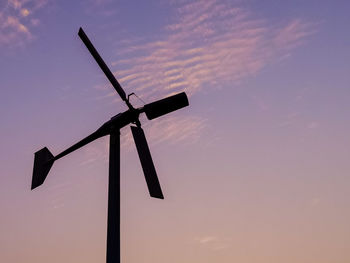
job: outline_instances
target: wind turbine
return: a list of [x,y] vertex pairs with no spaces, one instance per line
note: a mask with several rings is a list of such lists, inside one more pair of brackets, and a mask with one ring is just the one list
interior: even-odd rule
[[113,86],[123,101],[127,104],[128,110],[118,114],[113,117],[94,132],[72,146],[55,156],[45,147],[35,153],[31,188],[32,190],[41,185],[45,180],[54,162],[66,155],[91,142],[103,136],[110,135],[109,162],[108,199],[107,240],[106,263],[112,263],[120,262],[120,129],[132,123],[131,129],[148,188],[150,196],[155,198],[164,199],[164,198],[143,129],[139,120],[139,115],[144,112],[149,120],[151,120],[189,105],[187,96],[184,92],[150,103],[138,108],[134,108],[131,104],[128,97],[95,48],[81,27],[80,27],[78,34],[85,45]]

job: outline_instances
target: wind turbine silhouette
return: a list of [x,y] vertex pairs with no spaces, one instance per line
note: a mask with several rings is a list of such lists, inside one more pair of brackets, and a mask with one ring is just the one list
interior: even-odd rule
[[66,155],[91,142],[103,136],[110,135],[109,163],[108,202],[107,233],[107,241],[106,262],[111,263],[120,262],[120,129],[132,123],[131,129],[148,188],[150,196],[155,198],[164,199],[164,198],[143,129],[139,120],[139,115],[144,112],[149,120],[151,120],[189,105],[187,97],[184,92],[147,104],[139,108],[134,108],[131,104],[128,97],[97,51],[94,47],[82,28],[80,28],[78,34],[85,45],[113,86],[123,101],[127,104],[128,110],[118,114],[113,117],[94,132],[72,146],[55,156],[45,147],[35,153],[31,190],[41,185],[45,180],[54,162]]

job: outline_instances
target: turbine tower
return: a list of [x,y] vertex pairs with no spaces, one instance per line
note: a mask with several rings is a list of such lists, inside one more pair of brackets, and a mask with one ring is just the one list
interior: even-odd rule
[[101,57],[81,27],[78,34],[81,39],[87,48],[109,80],[114,88],[121,98],[126,104],[128,108],[125,112],[119,113],[106,122],[94,132],[62,152],[55,156],[45,147],[35,153],[31,188],[32,190],[43,184],[54,162],[66,155],[99,138],[108,135],[110,136],[109,153],[109,169],[108,192],[107,240],[106,259],[107,263],[120,263],[120,129],[132,123],[131,129],[149,192],[150,196],[155,198],[164,199],[145,135],[139,120],[139,115],[144,112],[147,118],[151,120],[189,105],[187,96],[184,92],[150,103],[138,108],[134,108],[131,104],[127,95]]

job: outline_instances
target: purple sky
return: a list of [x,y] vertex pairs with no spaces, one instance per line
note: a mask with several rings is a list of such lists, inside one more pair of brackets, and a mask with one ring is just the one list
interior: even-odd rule
[[[0,1],[0,50],[1,86],[0,107],[1,129],[0,168],[0,261],[12,263],[105,262],[108,159],[108,137],[100,139],[58,161],[53,166],[43,186],[30,192],[34,152],[46,145],[55,155],[92,132],[108,119],[126,108],[77,35],[81,25],[127,93],[134,92],[147,103],[184,90],[189,96],[191,106],[153,121],[142,120],[166,200],[157,200],[149,197],[129,127],[122,130],[121,169],[122,191],[122,262],[243,263],[341,263],[350,261],[350,176],[350,116],[350,52],[349,15],[350,5],[349,1],[294,1],[220,0],[123,1],[101,0],[71,1],[29,0]],[[133,97],[132,103],[138,107],[143,103]]]

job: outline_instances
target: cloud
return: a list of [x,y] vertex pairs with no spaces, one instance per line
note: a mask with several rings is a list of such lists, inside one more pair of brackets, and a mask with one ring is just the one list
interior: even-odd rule
[[[292,50],[305,42],[308,36],[312,35],[315,31],[313,24],[297,18],[284,25],[277,27],[271,24],[268,19],[258,18],[248,10],[240,7],[236,3],[228,1],[206,0],[188,1],[172,1],[176,10],[172,22],[164,26],[162,31],[156,39],[148,40],[139,38],[126,40],[118,46],[117,57],[112,64],[114,73],[126,90],[132,90],[141,95],[147,101],[184,91],[190,96],[202,91],[216,90],[227,87],[231,88],[248,78],[255,75],[263,68],[270,63],[287,59],[291,56]],[[172,124],[172,132],[167,132],[166,138],[172,140],[176,124]],[[267,105],[260,104],[263,109]]]
[[[183,145],[190,145],[194,143],[199,139],[201,131],[206,127],[206,120],[192,116],[171,116],[168,118],[160,118],[153,122],[143,122],[147,125],[142,126],[146,135],[147,140],[150,147],[157,145],[165,141],[171,145],[179,143]],[[94,144],[84,148],[85,158],[79,165],[83,166],[92,165],[96,162],[108,162],[109,150],[109,139],[97,140]],[[129,151],[136,148],[130,129],[126,128],[121,131],[121,145],[122,151]]]
[[25,17],[29,15],[30,13],[28,9],[24,8],[20,10],[21,15]]
[[194,241],[198,244],[202,246],[204,246],[213,250],[222,250],[230,247],[230,238],[226,238],[214,236],[204,236],[202,237],[198,237],[194,238]]
[[209,242],[213,242],[213,241],[217,240],[217,237],[211,236],[204,236],[206,237],[196,238],[196,239],[200,244],[204,244]]
[[306,39],[306,37],[316,32],[315,28],[316,24],[314,23],[306,23],[300,19],[294,19],[284,27],[279,30],[273,40],[275,45],[277,48],[286,49],[291,49],[295,48],[303,43]]
[[[198,117],[192,116],[169,116],[167,117],[161,117],[155,121],[147,122],[141,122],[146,124],[143,127],[149,144],[156,145],[165,142],[172,144],[176,144],[189,145],[195,143],[200,138],[200,134],[202,130],[206,127],[206,120]],[[131,132],[127,131],[122,133],[121,142],[122,147],[129,150],[135,147]]]
[[174,116],[171,116],[160,119],[156,122],[150,122],[146,127],[149,131],[148,130],[150,140],[154,143],[161,143],[164,141],[170,141],[175,144],[180,143],[184,144],[185,143],[189,144],[194,143],[199,139],[200,133],[206,125],[206,120],[198,117],[192,116],[180,116],[182,117]]
[[153,41],[130,44],[119,52],[118,59],[113,63],[116,67],[115,73],[125,88],[130,86],[130,90],[140,91],[147,96],[160,93],[164,95],[185,90],[190,96],[204,89],[218,89],[228,85],[232,86],[244,79],[255,74],[275,58],[284,57],[289,54],[290,50],[301,44],[304,39],[314,32],[311,25],[299,19],[295,19],[283,27],[275,28],[269,25],[267,20],[255,18],[249,11],[231,4],[213,0],[202,0],[178,5],[176,10],[177,20],[173,23],[165,26],[161,37]]
[[99,140],[95,142],[95,143],[84,148],[84,152],[85,156],[83,161],[78,165],[82,166],[86,166],[93,165],[96,161],[108,163],[109,153],[109,139],[105,140]]
[[37,10],[41,9],[48,2],[45,0],[8,0],[7,3],[0,12],[0,46],[7,46],[16,47],[24,45],[33,39],[33,35],[30,28],[37,26],[39,22],[38,18],[33,17]]

